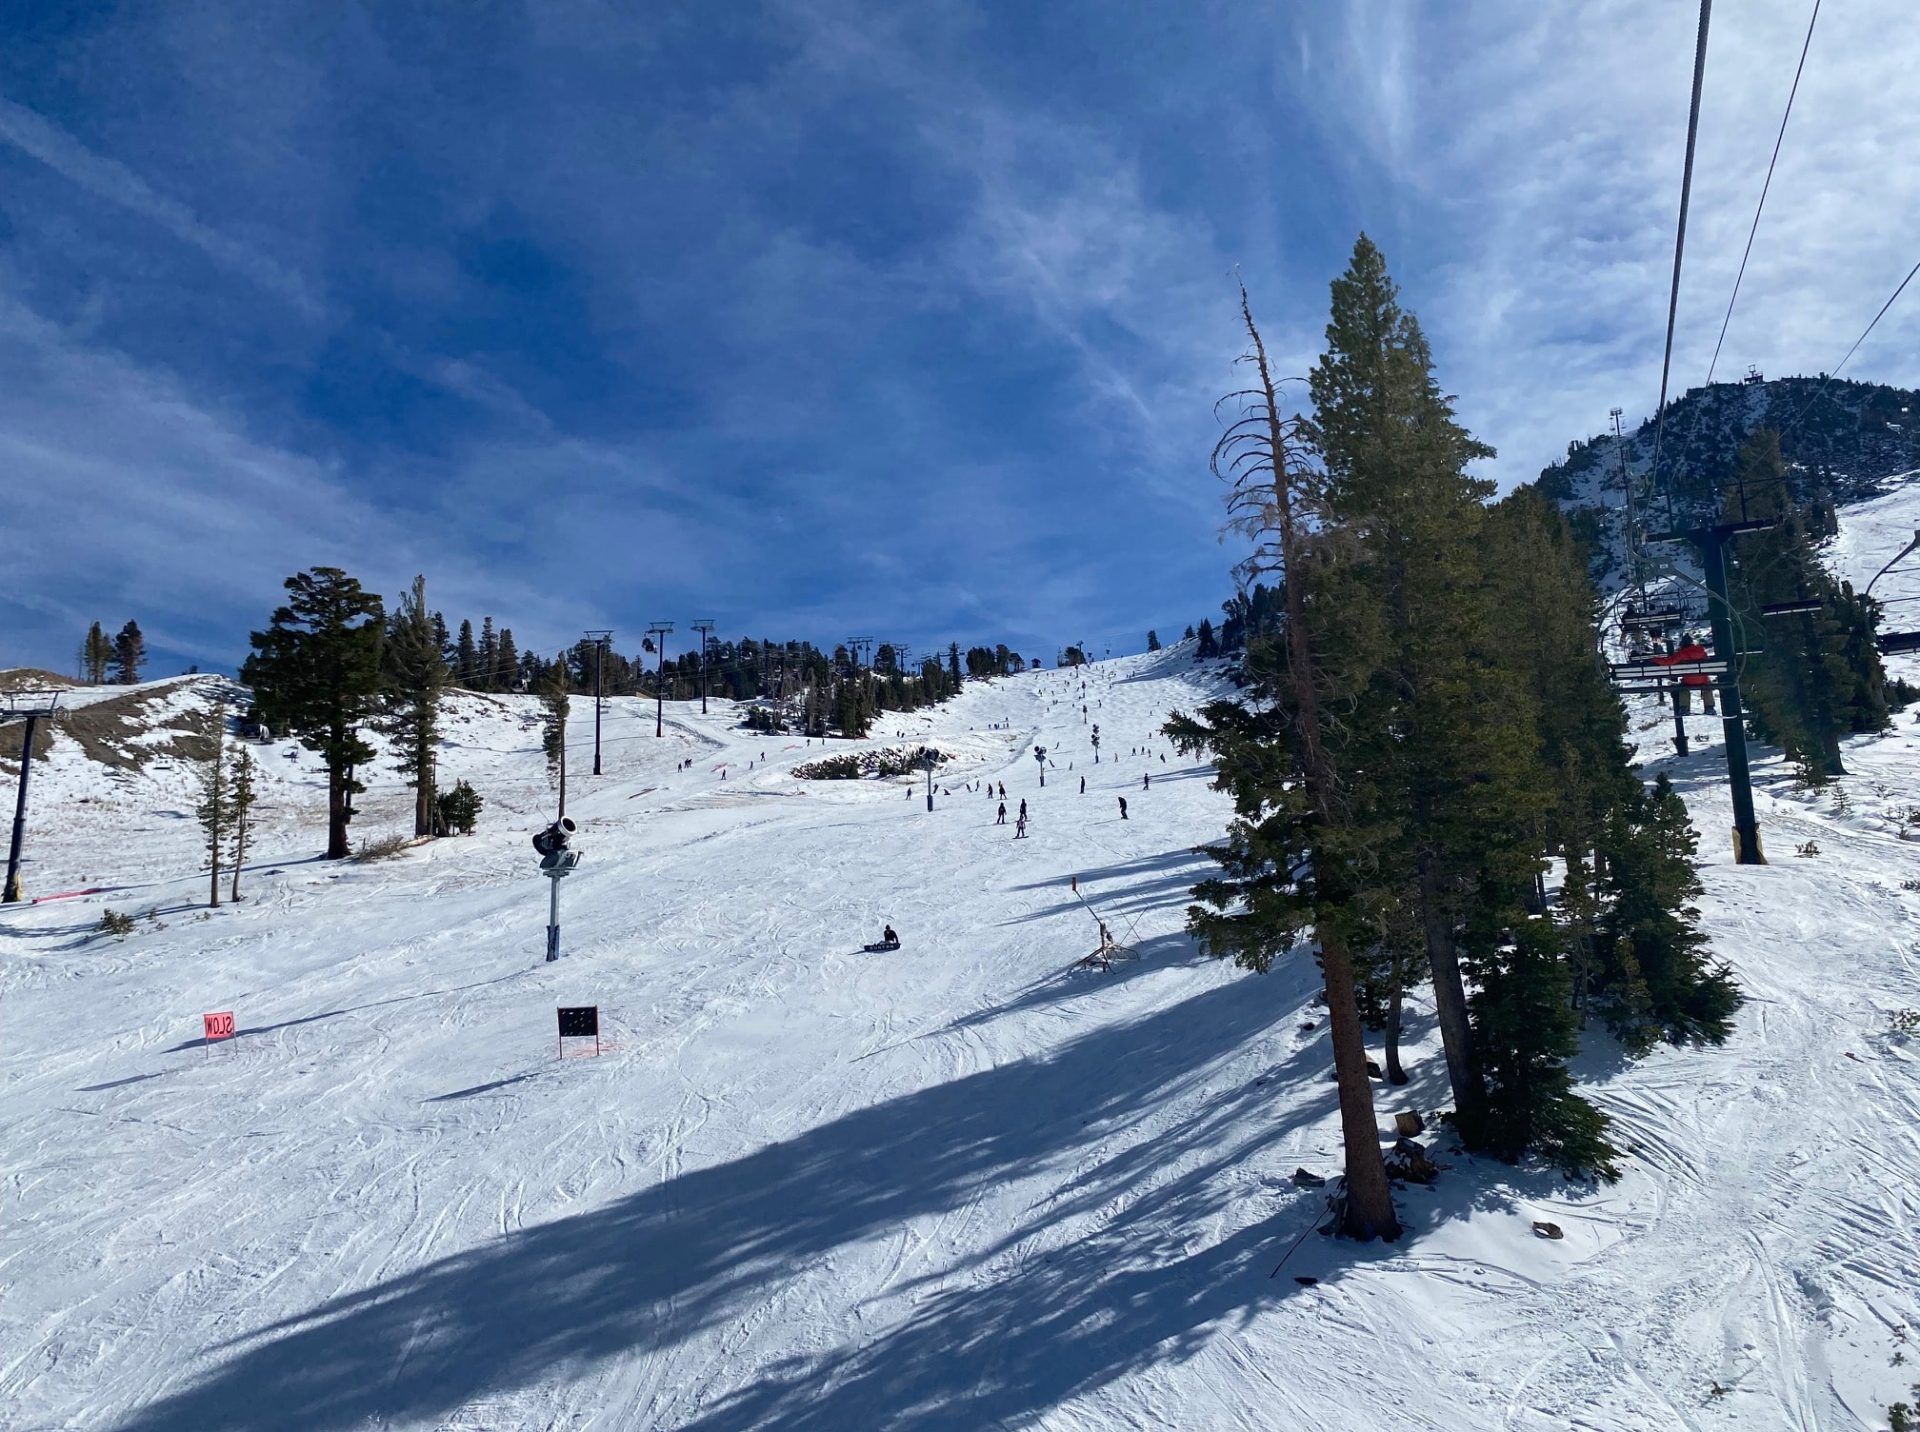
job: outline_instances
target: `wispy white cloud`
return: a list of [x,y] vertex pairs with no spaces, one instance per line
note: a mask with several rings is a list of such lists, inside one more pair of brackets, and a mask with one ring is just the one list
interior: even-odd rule
[[[1691,72],[1694,11],[1645,0],[1607,0],[1586,6],[1449,7],[1411,21],[1418,57],[1398,90],[1349,84],[1327,94],[1361,136],[1405,135],[1405,142],[1369,141],[1398,191],[1422,196],[1397,249],[1388,251],[1435,340],[1445,380],[1462,395],[1462,415],[1503,452],[1495,471],[1507,482],[1528,480],[1572,438],[1599,431],[1616,403],[1634,419],[1651,413],[1657,389]],[[1920,186],[1920,110],[1904,99],[1917,53],[1872,7],[1825,7],[1717,377],[1735,378],[1751,363],[1770,373],[1818,371],[1836,361],[1915,257],[1909,221]],[[1703,382],[1808,21],[1805,0],[1767,0],[1714,13],[1675,355],[1675,391]],[[1861,376],[1920,382],[1920,303],[1892,313],[1855,363]],[[1365,65],[1358,37],[1346,65]]]
[[[556,590],[534,573],[472,560],[472,534],[413,517],[390,499],[410,487],[408,472],[392,470],[371,492],[341,467],[252,438],[234,416],[211,407],[173,380],[72,335],[14,302],[0,298],[0,464],[9,473],[9,529],[26,537],[7,541],[8,586],[72,630],[125,613],[141,619],[150,643],[218,667],[238,659],[245,622],[263,623],[285,575],[311,564],[345,565],[378,591],[397,591],[416,571],[430,574],[436,599],[454,611],[501,610],[536,628],[526,634],[552,640],[570,632],[592,599],[576,590]],[[554,489],[534,473],[514,507],[530,515],[550,508]]]
[[0,138],[99,198],[107,200],[151,222],[260,287],[276,293],[310,319],[323,316],[323,304],[305,278],[271,257],[201,222],[187,206],[154,190],[142,177],[118,161],[94,151],[32,110],[0,95]]

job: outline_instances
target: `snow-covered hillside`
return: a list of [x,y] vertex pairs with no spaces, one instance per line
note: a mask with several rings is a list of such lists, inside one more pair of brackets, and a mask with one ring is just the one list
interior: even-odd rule
[[[372,863],[323,864],[315,761],[290,747],[263,752],[274,782],[246,903],[204,913],[187,766],[159,758],[122,771],[72,755],[36,772],[29,894],[105,885],[108,893],[0,911],[0,1167],[0,1425],[12,1428],[1232,1428],[1866,1427],[1920,1375],[1920,1050],[1892,1022],[1920,993],[1920,844],[1899,837],[1920,788],[1914,721],[1851,746],[1844,795],[1804,796],[1763,752],[1757,769],[1770,867],[1732,866],[1716,746],[1671,766],[1703,833],[1708,925],[1750,996],[1729,1047],[1624,1061],[1596,1036],[1581,1070],[1633,1149],[1623,1181],[1598,1192],[1437,1148],[1446,1175],[1399,1196],[1410,1234],[1395,1246],[1339,1246],[1313,1235],[1322,1200],[1290,1175],[1335,1172],[1338,1141],[1326,1033],[1306,960],[1258,978],[1204,960],[1181,932],[1186,895],[1228,813],[1205,769],[1168,751],[1158,725],[1214,688],[1182,648],[978,685],[941,709],[892,718],[871,745],[934,740],[948,755],[930,814],[914,781],[798,782],[788,772],[822,747],[738,730],[732,708],[669,707],[659,740],[650,702],[609,702],[604,777],[572,782],[586,861],[562,889],[565,959],[542,962],[546,897],[526,835],[551,809],[530,701],[463,696],[441,772],[471,779],[488,801],[479,833]],[[1381,1115],[1441,1102],[1429,1009],[1416,1010],[1413,1086],[1379,1091]],[[383,769],[354,824],[356,838],[405,830],[406,794]],[[1140,956],[1105,973],[1073,971],[1098,935],[1071,878]],[[555,1005],[598,1003],[607,1043],[556,1057]],[[989,780],[1030,805],[1030,839],[995,823]],[[240,1037],[204,1048],[200,1013],[232,1009]],[[156,686],[184,708],[219,696],[207,677]],[[591,704],[574,704],[574,770],[590,769]],[[141,917],[124,942],[94,933],[104,908]],[[898,954],[862,953],[888,921],[905,937]],[[1058,763],[1039,787],[1036,743]]]

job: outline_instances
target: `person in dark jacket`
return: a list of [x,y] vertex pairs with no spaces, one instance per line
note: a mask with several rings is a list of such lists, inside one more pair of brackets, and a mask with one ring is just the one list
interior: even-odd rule
[[1128,820],[1128,809],[1126,800],[1123,796],[1118,798],[1120,817],[1123,821]]

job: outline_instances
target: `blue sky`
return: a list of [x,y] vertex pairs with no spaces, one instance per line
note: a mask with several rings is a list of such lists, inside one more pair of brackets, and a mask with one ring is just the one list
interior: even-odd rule
[[[174,4],[9,7],[0,37],[0,663],[68,667],[87,621],[141,621],[161,672],[234,665],[294,569],[334,562],[390,596],[420,571],[448,617],[489,613],[548,650],[590,628],[714,616],[726,633],[1008,643],[1048,659],[1068,640],[1128,650],[1218,609],[1237,550],[1220,544],[1212,401],[1234,385],[1236,268],[1291,372],[1311,363],[1330,280],[1363,227],[1381,244],[1502,484],[1526,480],[1619,405],[1643,417],[1654,403],[1694,21],[1671,4],[1317,4],[784,0],[761,4]],[[1829,368],[1910,263],[1920,118],[1903,97],[1920,44],[1889,5],[1823,15],[1721,371]],[[1683,386],[1703,377],[1807,17],[1801,3],[1724,7],[1713,39],[1678,367]],[[1920,381],[1915,324],[1896,309],[1850,371],[1890,381]]]

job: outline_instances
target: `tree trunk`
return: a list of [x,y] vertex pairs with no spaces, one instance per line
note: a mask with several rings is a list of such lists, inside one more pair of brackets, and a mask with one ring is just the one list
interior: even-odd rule
[[[1317,817],[1331,827],[1341,822],[1334,769],[1321,742],[1320,695],[1315,683],[1318,670],[1307,628],[1301,525],[1295,512],[1288,457],[1289,442],[1267,355],[1242,289],[1242,311],[1257,361],[1272,481],[1271,508],[1261,519],[1278,541],[1285,605],[1296,736],[1295,756]],[[1387,1181],[1370,1086],[1352,962],[1343,934],[1316,921],[1329,1014],[1342,1126],[1347,1193],[1341,1232],[1358,1239],[1396,1238],[1400,1230]],[[1329,888],[1330,862],[1323,864],[1324,849],[1312,852],[1318,906],[1324,911],[1341,907],[1337,888]]]
[[1441,1031],[1447,1066],[1458,1112],[1469,1115],[1477,1113],[1484,1101],[1484,1090],[1471,1062],[1472,1043],[1465,995],[1452,929],[1440,897],[1438,872],[1432,854],[1423,854],[1418,862],[1423,926],[1433,987],[1437,1020]]
[[1346,1194],[1342,1234],[1363,1241],[1377,1237],[1392,1241],[1401,1233],[1380,1151],[1380,1134],[1373,1102],[1351,958],[1343,936],[1330,932],[1321,934],[1320,941],[1345,1150]]
[[229,896],[230,900],[236,903],[240,901],[240,877],[243,864],[246,842],[246,820],[244,814],[236,815],[235,847]]
[[345,812],[345,771],[329,766],[328,777],[328,844],[325,858],[329,860],[343,858],[350,853]]
[[213,850],[210,874],[210,906],[217,909],[220,904],[220,867],[218,853],[219,835],[217,825],[211,840]]
[[1399,1048],[1403,1022],[1404,980],[1401,975],[1398,959],[1394,956],[1391,975],[1392,984],[1384,1031],[1384,1064],[1388,1081],[1395,1086],[1405,1085],[1410,1081],[1401,1064]]
[[1836,778],[1847,774],[1843,761],[1838,735],[1831,731],[1823,733],[1821,740],[1823,763],[1825,774],[1831,778]]
[[424,731],[416,747],[415,758],[416,803],[415,822],[415,837],[430,836],[434,833],[433,817],[435,808],[436,784],[433,751],[425,738]]

